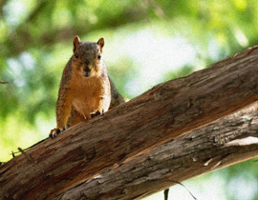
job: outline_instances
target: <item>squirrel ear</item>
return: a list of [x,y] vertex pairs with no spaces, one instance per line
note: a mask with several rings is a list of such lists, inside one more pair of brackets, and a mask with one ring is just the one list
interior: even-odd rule
[[73,41],[73,52],[75,52],[76,48],[77,47],[79,43],[81,43],[79,36],[76,35]]
[[100,38],[97,43],[99,46],[101,51],[101,53],[104,45],[104,38]]

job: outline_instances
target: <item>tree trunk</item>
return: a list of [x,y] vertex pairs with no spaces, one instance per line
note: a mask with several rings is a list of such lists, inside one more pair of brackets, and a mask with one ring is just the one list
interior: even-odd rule
[[217,122],[204,127],[160,146],[125,163],[114,169],[95,177],[80,185],[68,191],[62,196],[61,200],[76,199],[88,199],[103,200],[107,199],[111,200],[120,199],[140,199],[176,184],[205,173],[215,170],[258,156],[258,112],[257,108],[258,107],[239,112],[222,119]]
[[[158,146],[184,135],[196,129],[206,125],[251,103],[258,99],[258,51],[256,46],[218,63],[209,68],[196,72],[186,77],[160,84],[136,98],[107,112],[104,116],[100,116],[70,128],[55,139],[47,139],[33,146],[21,155],[9,161],[0,168],[0,195],[5,199],[57,199],[66,191],[96,176],[131,160],[141,154],[146,153]],[[162,169],[157,175],[152,174],[157,177],[162,176]],[[127,190],[120,191],[127,194]],[[188,168],[180,167],[186,170]]]

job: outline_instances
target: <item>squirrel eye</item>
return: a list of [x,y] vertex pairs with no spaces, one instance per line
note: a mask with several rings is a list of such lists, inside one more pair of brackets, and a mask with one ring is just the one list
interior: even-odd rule
[[77,58],[79,57],[77,51],[74,55],[76,59]]
[[101,54],[98,55],[98,60],[102,59],[101,58]]

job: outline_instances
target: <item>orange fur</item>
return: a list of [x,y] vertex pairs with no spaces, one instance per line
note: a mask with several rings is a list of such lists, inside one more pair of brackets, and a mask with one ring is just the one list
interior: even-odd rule
[[[70,93],[70,96],[72,104],[79,113],[84,116],[88,119],[92,118],[91,117],[90,113],[93,113],[97,111],[103,111],[101,110],[108,111],[108,106],[104,107],[101,102],[101,93],[103,85],[103,81],[102,81],[101,77],[97,76],[89,77],[87,78],[73,74],[71,79],[70,88],[73,88]],[[87,92],[86,93],[85,88],[87,88]]]
[[104,40],[102,37],[97,43],[85,42],[81,42],[79,37],[75,36],[73,43],[73,50],[74,54],[67,64],[63,72],[59,92],[56,109],[57,128],[51,130],[50,137],[55,137],[58,133],[63,131],[67,125],[68,128],[87,119],[91,119],[91,114],[98,113],[103,113],[107,111],[110,105],[111,99],[110,83],[107,71],[106,66],[101,57],[101,53],[104,45]]

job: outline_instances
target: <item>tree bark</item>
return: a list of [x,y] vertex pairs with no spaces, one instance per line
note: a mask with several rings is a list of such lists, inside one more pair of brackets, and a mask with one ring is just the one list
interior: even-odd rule
[[[131,160],[141,154],[146,153],[158,146],[184,135],[196,129],[206,125],[239,109],[252,103],[258,99],[258,48],[254,47],[218,63],[209,68],[194,73],[186,77],[174,80],[158,85],[136,98],[107,112],[104,116],[100,116],[70,128],[55,139],[47,139],[33,146],[26,152],[21,150],[22,154],[0,167],[0,195],[5,199],[57,199],[66,191],[96,176]],[[164,172],[160,171],[156,176],[160,176]],[[127,193],[125,189],[122,193]]]
[[63,200],[74,199],[92,199],[101,200],[107,199],[111,200],[116,199],[141,199],[178,183],[208,172],[212,171],[258,156],[258,112],[257,107],[251,107],[243,111],[236,113],[186,135],[164,144],[123,164],[118,167],[93,178],[76,187],[69,190],[59,199]]

